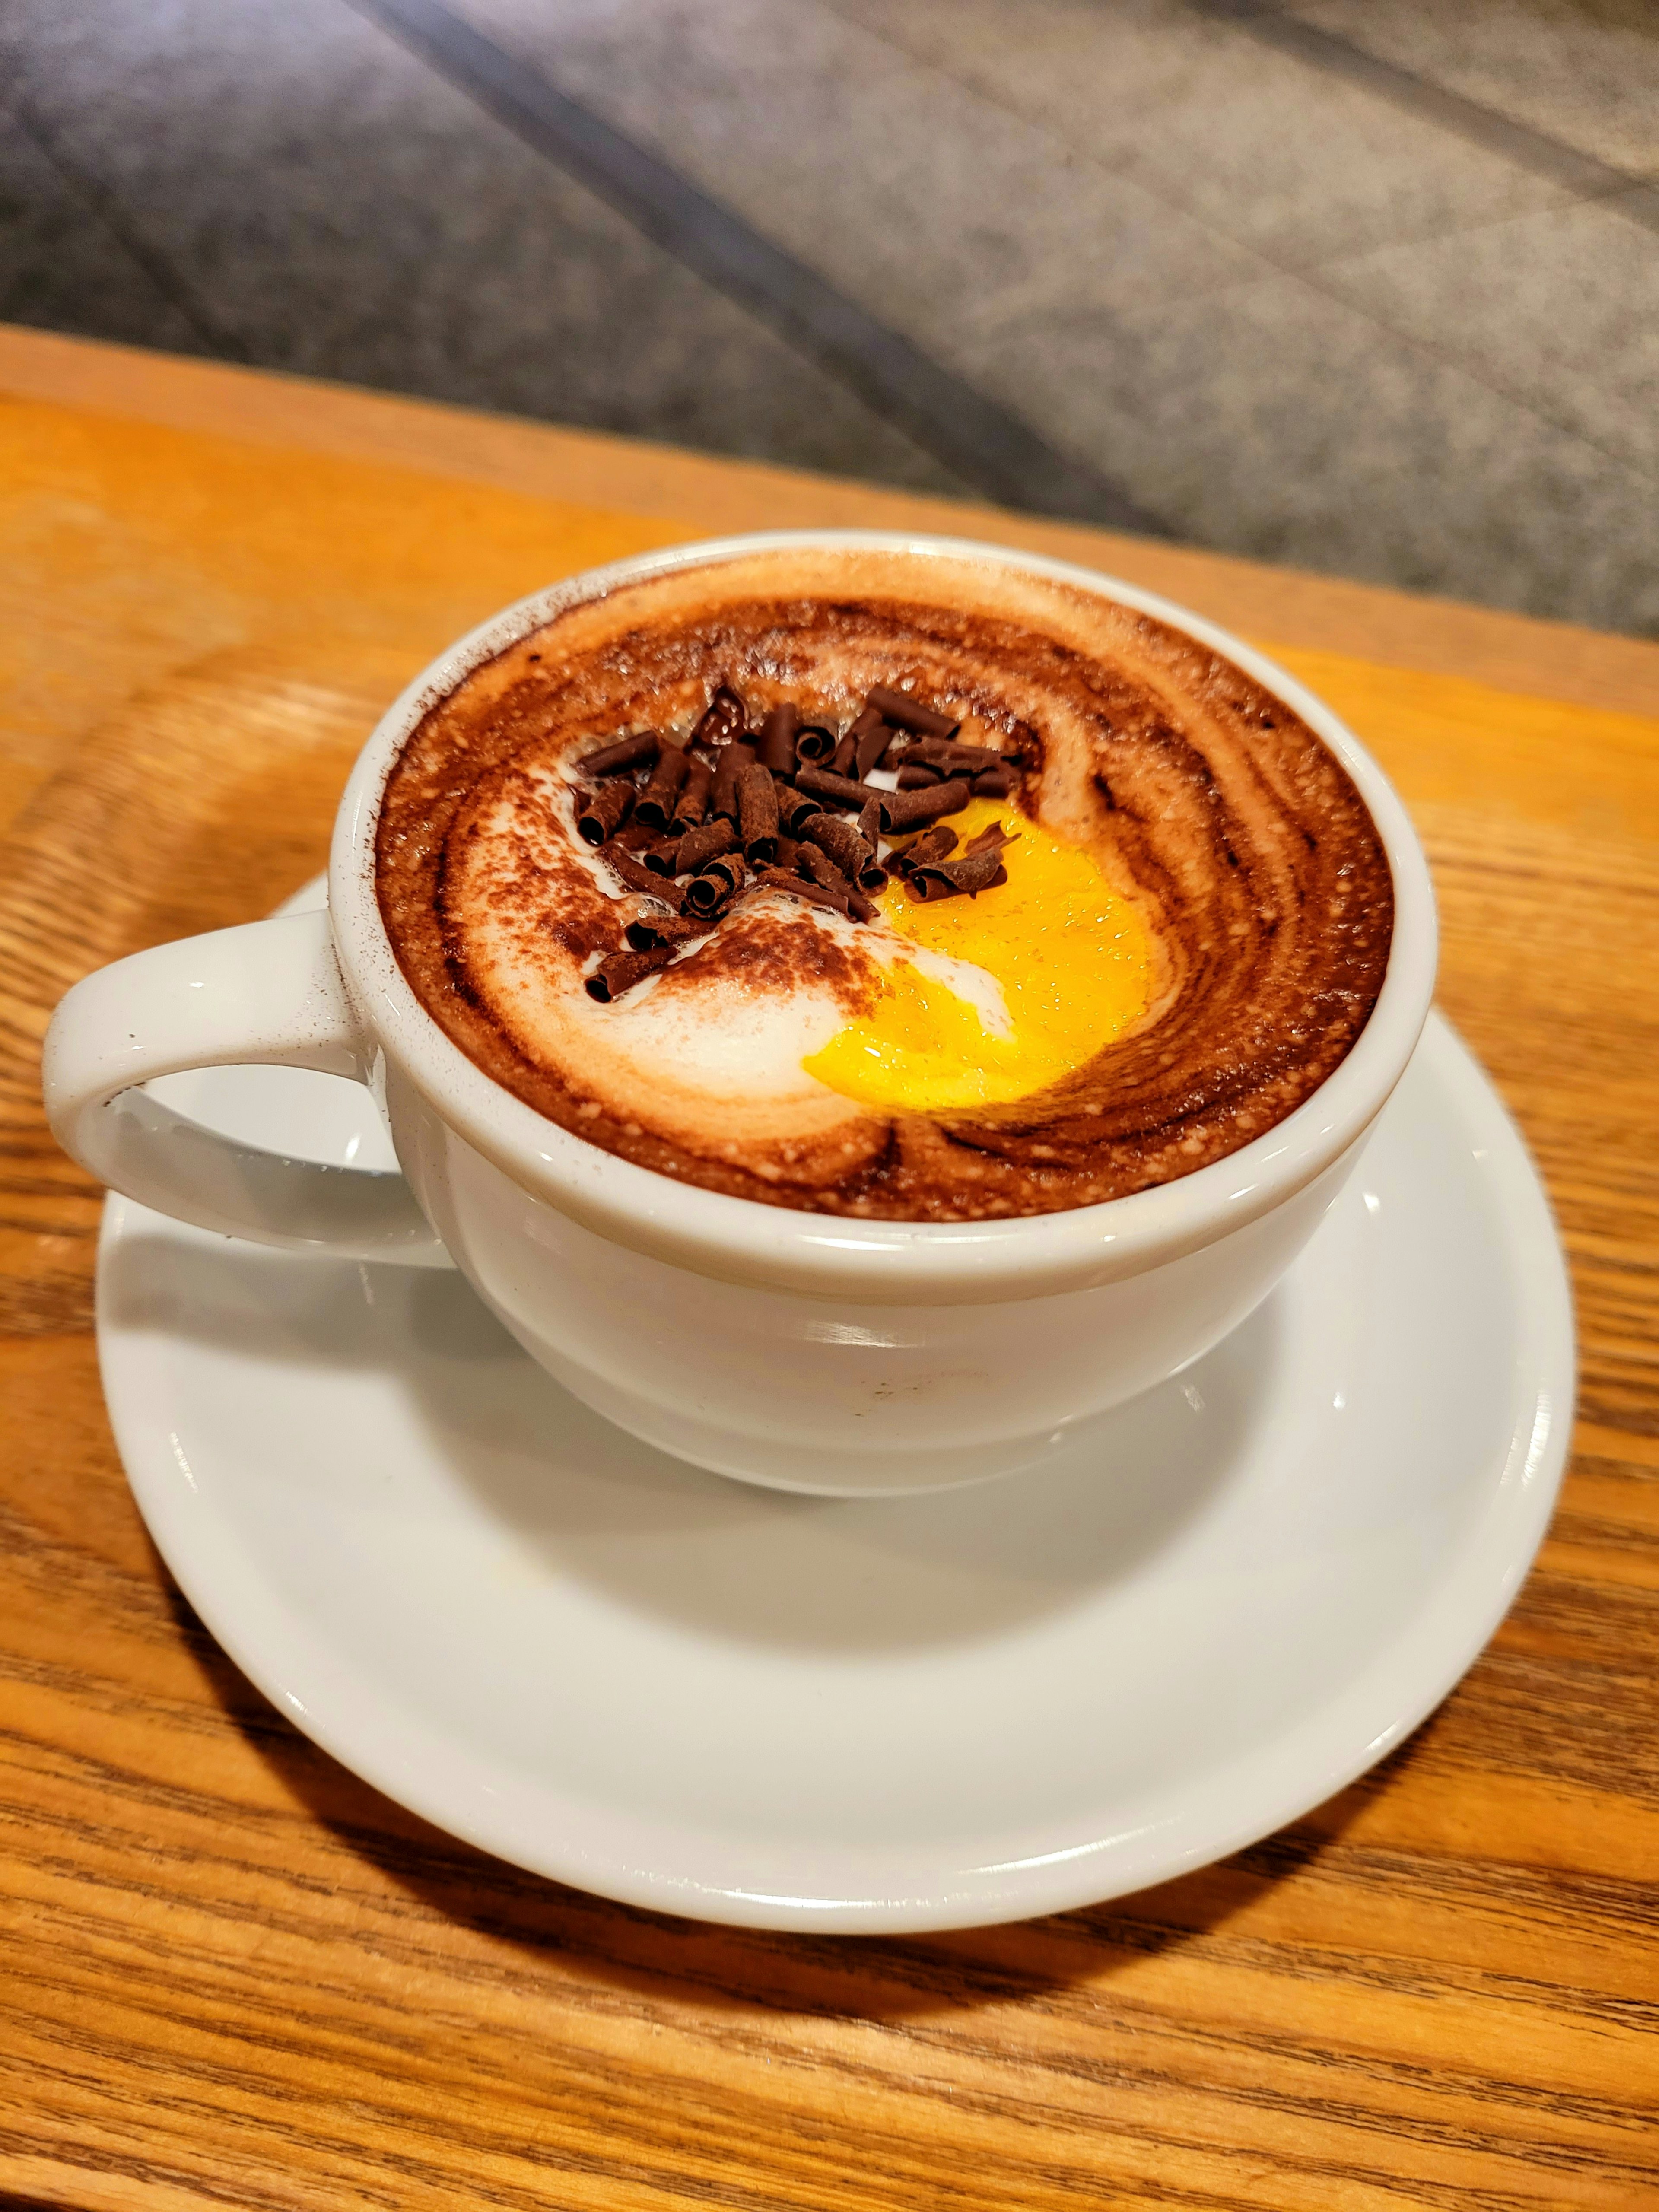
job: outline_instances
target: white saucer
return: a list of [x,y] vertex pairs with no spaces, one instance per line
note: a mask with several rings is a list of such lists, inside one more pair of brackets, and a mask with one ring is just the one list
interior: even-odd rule
[[[1548,1519],[1565,1457],[1574,1384],[1571,1315],[1561,1255],[1534,1170],[1485,1077],[1437,1018],[1349,1188],[1287,1280],[1251,1321],[1185,1376],[1113,1415],[1045,1471],[956,1493],[882,1502],[829,1500],[738,1486],[661,1455],[603,1424],[531,1364],[455,1275],[300,1260],[198,1232],[112,1199],[102,1239],[98,1314],[105,1384],[118,1442],[149,1530],[193,1606],[249,1677],[305,1731],[368,1782],[456,1835],[544,1875],[640,1905],[771,1928],[911,1931],[1045,1914],[1137,1889],[1239,1848],[1318,1803],[1394,1747],[1457,1680],[1511,1602]],[[173,1079],[172,1103],[277,1150],[391,1164],[368,1095],[325,1076],[240,1068]]]

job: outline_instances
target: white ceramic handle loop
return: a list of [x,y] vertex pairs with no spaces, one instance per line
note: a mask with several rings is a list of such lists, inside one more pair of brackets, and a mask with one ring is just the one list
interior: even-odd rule
[[49,1121],[59,1144],[100,1181],[143,1205],[198,1226],[289,1250],[433,1267],[452,1264],[401,1175],[317,1164],[265,1152],[203,1127],[135,1087],[154,1079],[214,1065],[261,1063],[297,1066],[366,1080],[371,1049],[354,1018],[340,978],[325,912],[307,912],[214,933],[139,953],[88,975],[62,1000],[46,1036],[42,1073]]

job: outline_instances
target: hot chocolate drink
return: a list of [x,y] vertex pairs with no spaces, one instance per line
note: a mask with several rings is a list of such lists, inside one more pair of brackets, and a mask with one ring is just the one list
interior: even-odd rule
[[432,1017],[481,1068],[544,1115],[596,1145],[665,1175],[772,1205],[839,1214],[938,1221],[1040,1213],[1105,1200],[1190,1173],[1261,1135],[1305,1100],[1347,1054],[1380,993],[1392,937],[1392,878],[1376,830],[1341,764],[1279,698],[1187,635],[1105,596],[992,561],[825,548],[773,550],[676,570],[574,603],[469,676],[416,728],[387,780],[376,843],[380,908],[405,975]]

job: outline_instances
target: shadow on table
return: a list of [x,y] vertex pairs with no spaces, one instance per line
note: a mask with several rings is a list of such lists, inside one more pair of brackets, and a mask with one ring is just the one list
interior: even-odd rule
[[156,1560],[176,1618],[222,1708],[258,1754],[333,1838],[423,1912],[519,1954],[520,1960],[639,1993],[687,1996],[708,2007],[851,2020],[896,2020],[1060,1996],[1085,1982],[1098,1986],[1149,1956],[1202,1949],[1230,1921],[1292,1879],[1313,1871],[1371,1798],[1414,1759],[1436,1724],[1433,1720],[1370,1774],[1288,1827],[1208,1869],[1098,1906],[1037,1920],[914,1936],[812,1936],[724,1926],[614,1903],[558,1884],[489,1856],[428,1824],[362,1781],[299,1732],[235,1669]]

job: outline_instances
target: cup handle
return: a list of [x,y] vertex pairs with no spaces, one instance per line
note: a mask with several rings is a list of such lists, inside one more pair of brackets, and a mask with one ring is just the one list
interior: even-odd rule
[[49,1124],[62,1147],[99,1180],[146,1206],[204,1229],[306,1254],[431,1267],[453,1265],[401,1174],[312,1163],[266,1152],[205,1128],[136,1087],[153,1079],[214,1065],[264,1063],[316,1070],[367,1082],[376,1049],[353,1015],[337,968],[325,911],[307,911],[227,929],[143,951],[88,975],[61,1000],[46,1037],[42,1071]]

